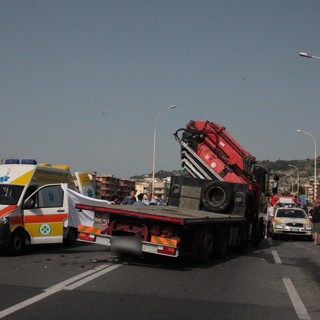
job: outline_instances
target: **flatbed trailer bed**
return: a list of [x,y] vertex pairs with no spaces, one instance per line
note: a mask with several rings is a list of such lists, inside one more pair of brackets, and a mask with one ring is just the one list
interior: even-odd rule
[[238,221],[244,221],[243,215],[231,215],[200,210],[170,206],[142,206],[120,205],[112,205],[108,207],[97,207],[80,204],[76,204],[76,209],[92,210],[96,212],[114,214],[114,215],[131,217],[156,221],[163,221],[183,225],[188,225],[219,222]]
[[[78,240],[88,242],[104,245],[116,249],[124,249],[128,251],[140,254],[147,253],[176,257],[181,255],[199,258],[203,261],[208,261],[214,250],[215,246],[219,256],[223,256],[230,245],[239,244],[241,236],[241,231],[247,222],[243,215],[231,215],[200,210],[170,206],[163,206],[157,205],[153,206],[111,205],[102,207],[83,204],[75,204],[77,210],[88,210],[94,212],[94,222],[91,226],[79,225],[78,229],[79,235]],[[160,226],[161,231],[154,233],[154,226]],[[169,228],[172,233],[170,236],[164,230]]]

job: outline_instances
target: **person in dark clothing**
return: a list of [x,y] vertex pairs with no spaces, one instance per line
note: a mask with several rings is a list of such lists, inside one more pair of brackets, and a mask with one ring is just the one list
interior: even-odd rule
[[314,234],[314,245],[318,245],[320,230],[320,204],[319,200],[316,200],[315,202],[314,209],[312,215],[312,220],[313,226],[312,230]]

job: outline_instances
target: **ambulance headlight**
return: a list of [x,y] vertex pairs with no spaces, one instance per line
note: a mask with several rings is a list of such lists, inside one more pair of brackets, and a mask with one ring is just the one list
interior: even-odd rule
[[4,217],[0,217],[0,224],[7,224],[8,222],[8,218]]

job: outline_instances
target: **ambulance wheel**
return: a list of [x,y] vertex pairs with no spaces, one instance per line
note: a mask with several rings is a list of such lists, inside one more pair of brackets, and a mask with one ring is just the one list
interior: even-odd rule
[[26,240],[24,235],[23,232],[19,231],[15,231],[12,235],[10,239],[9,245],[7,248],[7,253],[10,255],[15,256],[19,255],[24,251],[25,247],[25,242]]
[[211,181],[207,186],[203,188],[203,190],[201,198],[204,209],[211,212],[224,213],[230,208],[233,203],[233,192],[232,187],[228,184],[222,181]]
[[76,228],[74,228],[70,227],[68,231],[67,237],[64,240],[64,244],[68,246],[73,246],[75,244],[78,237],[78,232]]

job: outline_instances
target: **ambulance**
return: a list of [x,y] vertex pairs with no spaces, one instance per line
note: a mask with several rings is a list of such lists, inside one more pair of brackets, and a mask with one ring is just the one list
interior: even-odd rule
[[77,229],[68,226],[68,201],[61,186],[61,183],[67,184],[70,189],[74,189],[69,166],[65,165],[37,164],[37,161],[32,159],[7,159],[5,163],[0,165],[0,248],[12,255],[18,255],[22,253],[27,244],[65,243],[71,245],[76,242],[77,234]]

